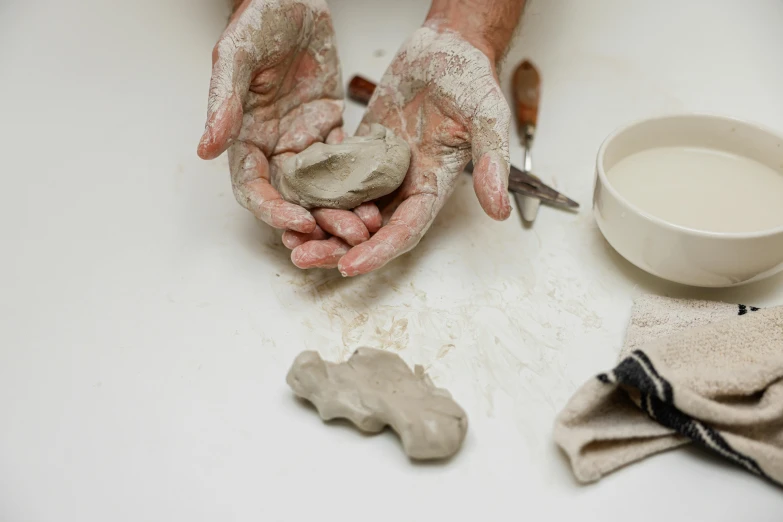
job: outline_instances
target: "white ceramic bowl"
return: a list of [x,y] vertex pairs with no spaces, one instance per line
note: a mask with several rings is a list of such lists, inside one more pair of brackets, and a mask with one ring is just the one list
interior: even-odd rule
[[[783,137],[756,125],[733,119],[710,115],[691,114],[662,117],[641,121],[618,130],[606,139],[598,153],[593,207],[598,226],[610,245],[634,265],[656,276],[679,283],[702,287],[729,287],[763,279],[783,270],[783,225],[770,230],[748,233],[727,233],[700,231],[677,225],[643,211],[630,203],[610,182],[606,174],[618,161],[630,155],[650,148],[674,146],[704,147],[721,150],[751,158],[777,170],[783,175]],[[754,201],[737,201],[736,212],[740,212]]]

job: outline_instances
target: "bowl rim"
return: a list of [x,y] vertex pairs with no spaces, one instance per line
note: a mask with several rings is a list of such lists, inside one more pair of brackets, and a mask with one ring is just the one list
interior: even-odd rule
[[604,158],[606,150],[618,136],[637,126],[654,121],[688,118],[714,120],[736,123],[755,128],[783,142],[783,137],[779,133],[764,125],[734,117],[708,112],[679,112],[659,115],[633,120],[615,129],[603,141],[598,152],[596,169],[600,180],[605,189],[615,198],[620,201],[632,211],[658,226],[697,237],[725,239],[752,239],[772,237],[783,233],[783,225],[770,229],[751,232],[720,232],[704,230],[678,225],[643,210],[631,203],[612,185],[607,176],[604,167]]

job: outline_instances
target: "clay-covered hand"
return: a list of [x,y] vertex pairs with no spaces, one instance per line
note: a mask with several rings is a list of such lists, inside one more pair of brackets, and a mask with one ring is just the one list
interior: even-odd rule
[[348,250],[344,243],[334,238],[324,241],[311,241],[300,246],[293,252],[296,257],[310,261],[316,266],[324,259],[339,257],[339,269],[344,276],[353,276],[374,271],[417,245],[452,192],[459,177],[470,160],[474,162],[473,185],[484,212],[498,221],[509,217],[511,210],[508,193],[510,110],[499,85],[494,60],[458,32],[441,27],[434,21],[417,30],[396,55],[373,95],[357,134],[367,133],[371,123],[379,123],[392,130],[408,142],[411,148],[411,164],[402,186],[388,201],[380,203],[384,225],[372,238]]
[[[331,211],[324,217],[318,212],[311,213],[297,205],[284,201],[272,184],[283,160],[317,142],[339,142],[342,138],[343,89],[331,18],[324,0],[244,0],[239,5],[213,52],[213,65],[206,126],[198,148],[199,157],[212,160],[228,149],[233,191],[239,203],[261,220],[276,228],[286,229],[317,238],[327,230],[353,246],[370,237],[370,231],[359,216],[364,212],[377,221],[381,219],[377,211]],[[324,230],[317,225],[324,219]]]

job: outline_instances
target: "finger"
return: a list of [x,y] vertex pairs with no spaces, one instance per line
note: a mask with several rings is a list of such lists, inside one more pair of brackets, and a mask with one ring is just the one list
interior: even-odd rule
[[243,100],[249,88],[253,69],[255,64],[251,57],[243,48],[241,41],[245,36],[231,29],[223,35],[213,51],[213,64],[205,129],[198,147],[198,155],[204,159],[212,159],[222,154],[240,134],[243,116]]
[[314,241],[327,239],[328,235],[320,227],[316,226],[315,230],[310,233],[302,233],[289,230],[284,231],[282,239],[283,245],[292,250],[301,245],[309,241]]
[[474,167],[473,176],[474,190],[483,209],[492,219],[505,220],[511,215],[511,208],[508,191],[509,161],[509,137],[511,113],[508,105],[498,85],[494,83],[490,92],[479,105],[471,121],[471,130],[472,156]]
[[281,199],[276,190],[265,180],[257,180],[248,183],[239,189],[242,199],[246,201],[242,205],[252,212],[256,217],[274,228],[291,230],[302,233],[312,233],[315,229],[316,223],[312,216],[303,208]]
[[382,267],[394,258],[407,252],[416,246],[435,218],[435,209],[436,197],[431,194],[417,194],[401,203],[387,225],[383,226],[371,239],[351,249],[340,261],[338,267],[343,276],[349,277],[368,273]]
[[230,168],[235,197],[240,204],[251,212],[259,219],[275,228],[282,229],[287,229],[303,233],[310,233],[314,231],[316,226],[315,220],[309,212],[303,208],[283,200],[278,192],[269,182],[269,164],[266,158],[260,150],[254,146],[243,142],[236,142],[229,150]]
[[352,210],[359,217],[366,227],[370,234],[376,233],[382,227],[382,216],[376,204],[371,202],[367,202]]
[[367,228],[360,218],[351,211],[334,209],[318,209],[311,212],[319,226],[326,232],[334,236],[340,237],[347,243],[352,246],[357,245],[369,239],[370,234]]
[[341,144],[345,137],[344,131],[342,127],[337,127],[339,128],[332,129],[328,135],[325,141],[328,144]]
[[482,155],[473,172],[473,178],[474,190],[485,213],[495,220],[501,221],[507,219],[511,213],[511,209],[508,191],[509,164],[499,155],[495,152],[490,152]]
[[326,240],[316,241],[310,241],[294,249],[291,255],[291,259],[295,266],[303,269],[318,268],[335,268],[338,264],[340,258],[346,254],[350,248],[347,244],[338,238],[333,237]]
[[362,121],[359,125],[355,133],[355,136],[364,136],[368,135],[370,131],[371,121],[375,121],[374,115],[371,114],[370,111],[367,111]]

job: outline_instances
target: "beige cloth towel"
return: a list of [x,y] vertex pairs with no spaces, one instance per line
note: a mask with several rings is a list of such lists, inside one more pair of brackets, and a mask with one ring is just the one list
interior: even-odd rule
[[647,296],[636,301],[619,364],[611,371],[592,379],[580,388],[557,418],[554,430],[555,441],[569,457],[575,477],[581,482],[592,482],[621,467],[659,452],[693,442],[779,485],[783,485],[783,307],[761,310],[748,306]]

